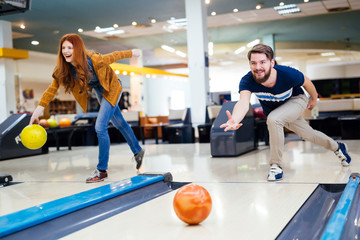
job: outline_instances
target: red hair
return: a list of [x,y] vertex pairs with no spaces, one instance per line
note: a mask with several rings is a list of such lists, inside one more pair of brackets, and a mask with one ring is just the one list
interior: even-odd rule
[[88,62],[87,60],[88,52],[85,47],[84,43],[80,36],[76,34],[67,34],[62,37],[60,41],[57,60],[57,64],[52,75],[54,79],[57,79],[65,88],[65,92],[70,93],[73,89],[75,85],[75,79],[71,71],[71,63],[66,62],[64,57],[62,53],[62,46],[65,41],[70,42],[73,46],[73,58],[76,65],[75,67],[76,71],[76,76],[79,82],[81,87],[81,91],[85,91],[87,84],[91,78],[91,74],[88,68]]

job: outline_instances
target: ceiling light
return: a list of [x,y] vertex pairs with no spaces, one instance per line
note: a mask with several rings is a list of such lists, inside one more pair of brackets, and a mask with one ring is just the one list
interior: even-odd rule
[[257,4],[256,7],[257,10],[261,9],[263,6],[263,4],[259,3],[261,4]]
[[214,16],[216,15],[216,12],[211,12],[211,15]]
[[[119,26],[116,24],[114,24],[113,27],[101,28],[98,26],[95,28],[94,32],[99,33],[99,34],[104,33],[110,35],[114,35],[121,34],[125,33],[125,31],[121,29],[115,29]],[[77,30],[80,32],[80,30],[83,31],[82,29]]]
[[188,56],[186,54],[182,52],[177,50],[175,53],[179,56],[182,57],[186,58],[184,57]]
[[115,74],[119,75],[120,73],[120,71],[119,70],[115,70]]
[[161,48],[166,51],[173,53],[175,52],[175,49],[166,45],[161,45]]
[[260,40],[258,39],[254,40],[253,41],[248,43],[247,46],[248,47],[250,48],[254,46],[259,43],[260,43]]
[[244,46],[243,46],[239,48],[234,51],[235,54],[238,54],[244,51],[245,51],[246,47]]
[[284,6],[285,5],[284,2],[280,2],[279,5],[280,6]]
[[187,20],[186,18],[176,19],[173,17],[169,19],[171,20],[167,20],[167,22],[168,24],[163,26],[164,31],[173,32],[174,30],[185,29],[187,25]]
[[232,12],[236,12],[240,11],[236,8],[232,10],[234,11]]
[[78,31],[80,33],[82,33],[84,30],[81,28],[79,28]]
[[308,0],[304,0],[305,3],[308,3],[310,1]]
[[279,6],[275,6],[274,9],[281,15],[287,15],[301,12],[300,8],[295,4],[286,4],[288,5]]
[[150,22],[154,24],[155,23],[157,22],[156,19],[152,18],[150,18]]
[[115,30],[106,32],[106,34],[111,35],[115,35],[124,34],[125,32],[125,31],[121,29],[119,29]]
[[327,52],[325,53],[321,53],[321,56],[333,56],[336,54],[333,52]]
[[23,24],[21,24],[20,27],[21,29],[25,29],[25,25]]
[[39,42],[35,40],[30,42],[32,43],[30,44],[35,45],[39,45]]
[[209,5],[210,4],[210,0],[205,0],[205,4]]
[[123,71],[123,75],[127,75],[127,71]]
[[341,61],[341,58],[337,57],[332,57],[334,58],[329,58],[328,60],[333,62],[334,61]]
[[116,29],[113,27],[103,28],[97,27],[95,30],[95,32],[100,33],[101,33],[112,31]]
[[132,24],[134,26],[138,25],[137,24],[137,22],[133,21]]
[[174,26],[178,27],[178,28],[187,26],[187,19],[185,18],[178,19],[172,18],[166,22],[170,23],[169,24]]

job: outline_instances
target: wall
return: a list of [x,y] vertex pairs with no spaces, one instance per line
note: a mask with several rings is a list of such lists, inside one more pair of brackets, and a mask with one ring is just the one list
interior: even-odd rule
[[[173,79],[161,77],[158,78],[144,78],[144,91],[146,91],[143,96],[145,115],[149,116],[168,115],[168,111],[173,99],[170,98],[173,96],[182,96],[177,99],[184,102],[179,104],[185,107],[190,107],[190,85],[187,78],[174,77]],[[40,99],[43,93],[52,81],[51,75],[56,63],[56,55],[36,52],[29,52],[29,59],[16,61],[16,70],[18,74],[20,83],[20,102],[24,104],[24,99],[21,92],[26,88],[33,89],[34,93],[34,99],[26,102],[25,105],[27,111],[33,111]],[[238,85],[241,77],[250,70],[246,61],[244,64],[231,66],[225,68],[217,67],[210,67],[210,92],[225,91],[231,91],[232,95],[234,96],[232,100],[238,100]],[[318,65],[311,65],[307,66],[307,74],[312,80],[334,78],[359,77],[360,62],[359,64],[345,65],[334,64],[330,66]],[[62,100],[73,100],[72,94],[65,94],[61,87],[56,97]],[[126,90],[129,86],[129,79],[124,76],[120,76],[124,81],[124,87]],[[183,91],[183,96],[180,95]]]
[[[51,54],[35,52],[30,51],[28,59],[14,61],[16,62],[16,71],[19,78],[19,82],[20,88],[18,89],[20,98],[20,103],[22,107],[21,111],[33,111],[39,102],[42,95],[47,88],[52,82],[52,73],[54,68],[56,64],[56,54]],[[74,100],[73,96],[70,94],[65,94],[63,88],[60,88],[56,97],[62,100]],[[26,89],[33,90],[34,98],[26,101],[22,93]]]
[[182,106],[183,108],[190,107],[190,85],[187,78],[177,77],[172,78],[144,78],[145,92],[144,104],[146,104],[146,116],[168,116],[170,108],[174,109],[177,106]]
[[360,63],[356,64],[352,64],[342,65],[338,64],[326,65],[315,64],[307,66],[307,76],[312,80],[328,79],[343,78],[349,78],[360,77]]

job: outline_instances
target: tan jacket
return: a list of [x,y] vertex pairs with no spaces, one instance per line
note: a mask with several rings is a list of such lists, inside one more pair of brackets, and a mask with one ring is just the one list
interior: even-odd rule
[[[109,65],[121,59],[126,58],[132,58],[132,50],[127,51],[117,51],[108,54],[102,55],[98,53],[95,53],[90,56],[92,61],[95,72],[98,78],[101,85],[104,89],[103,96],[114,107],[119,97],[122,90],[122,87],[115,72],[114,72]],[[46,107],[53,99],[60,86],[59,81],[54,78],[51,84],[43,94],[39,103],[40,106]],[[75,81],[75,85],[72,91],[72,93],[76,100],[84,111],[86,114],[87,110],[87,101],[89,97],[88,92],[84,91],[80,94],[80,85],[78,81]]]

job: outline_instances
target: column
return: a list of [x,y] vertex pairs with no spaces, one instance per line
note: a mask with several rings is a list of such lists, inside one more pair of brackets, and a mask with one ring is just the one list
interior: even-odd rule
[[270,34],[268,35],[263,36],[262,41],[262,43],[269,46],[273,49],[274,55],[275,58],[275,50],[276,52],[275,45],[275,38],[274,34]]
[[[144,85],[143,87],[144,80],[143,76],[139,75],[135,75],[131,76],[130,74],[130,89],[131,109],[134,111],[142,111],[146,112],[146,104],[144,104],[143,100],[142,100],[144,96]],[[130,65],[133,66],[139,67],[143,67],[143,60],[142,51],[140,57],[132,57],[130,60]]]
[[[0,57],[0,123],[4,121],[10,114],[11,112],[16,113],[15,75],[15,63],[13,59]],[[12,38],[12,31],[10,22],[0,20],[0,48],[6,48],[13,49]]]
[[187,42],[188,56],[189,80],[191,95],[191,111],[192,121],[194,126],[204,123],[205,119],[206,107],[209,103],[209,72],[208,47],[207,24],[206,17],[207,19],[206,8],[204,0],[185,0],[187,24]]

